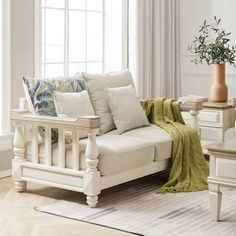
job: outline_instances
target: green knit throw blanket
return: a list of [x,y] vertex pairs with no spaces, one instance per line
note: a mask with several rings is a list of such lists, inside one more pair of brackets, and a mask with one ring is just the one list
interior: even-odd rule
[[168,132],[173,140],[172,147],[172,165],[169,177],[168,182],[161,187],[162,188],[157,191],[161,193],[172,192],[188,192],[204,190],[208,188],[207,178],[209,174],[209,170],[208,165],[204,157],[201,146],[199,136],[196,130],[186,125],[185,125],[180,111],[179,102],[169,99],[159,98],[161,99],[153,99],[142,101],[141,103],[150,123],[154,123]]

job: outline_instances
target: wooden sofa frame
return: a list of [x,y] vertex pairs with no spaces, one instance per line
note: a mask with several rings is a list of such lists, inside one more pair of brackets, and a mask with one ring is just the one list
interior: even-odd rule
[[[81,117],[77,119],[42,116],[36,116],[25,110],[11,110],[10,116],[15,126],[15,131],[13,143],[15,156],[12,162],[12,174],[16,190],[20,192],[26,191],[26,182],[33,182],[45,185],[81,192],[85,194],[89,207],[95,207],[98,201],[98,194],[104,189],[138,178],[166,169],[170,163],[170,159],[151,163],[142,167],[109,176],[101,176],[97,168],[99,151],[96,142],[96,137],[100,124],[100,118],[96,116]],[[86,162],[86,170],[82,171],[79,164],[79,131],[86,130],[88,134],[88,140],[85,152]],[[202,106],[202,102],[188,102],[181,105],[181,110],[186,111],[190,111],[191,117],[191,126],[198,130],[197,115]],[[65,131],[72,130],[72,157],[73,161],[72,168],[65,168]],[[51,128],[58,128],[58,134],[59,166],[53,166],[51,152],[52,147],[51,140]],[[39,163],[39,142],[38,127],[45,127],[45,144],[46,164]],[[32,162],[26,159],[25,127],[30,125],[32,128]]]

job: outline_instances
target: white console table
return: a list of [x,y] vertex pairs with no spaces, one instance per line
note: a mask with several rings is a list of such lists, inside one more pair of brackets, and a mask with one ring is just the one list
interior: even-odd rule
[[[229,129],[235,127],[236,114],[235,107],[232,105],[228,103],[212,102],[205,102],[204,101],[203,106],[201,111],[199,111],[198,118],[198,122],[200,129],[204,128],[208,128],[217,130],[218,134],[218,138],[217,142],[222,143],[225,139],[225,132]],[[190,123],[190,114],[186,112],[182,112],[182,116],[183,116],[185,122],[188,124]]]

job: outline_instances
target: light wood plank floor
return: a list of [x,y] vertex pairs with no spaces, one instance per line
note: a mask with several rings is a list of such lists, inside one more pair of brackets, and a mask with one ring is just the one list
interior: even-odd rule
[[64,190],[55,188],[42,186],[34,184],[28,184],[28,190],[24,193],[17,193],[14,188],[11,178],[0,179],[0,236],[68,236],[109,236],[130,236],[130,234],[112,229],[82,222],[55,216],[35,211],[34,207],[49,203],[59,199],[70,199],[70,195],[76,195],[71,191]]

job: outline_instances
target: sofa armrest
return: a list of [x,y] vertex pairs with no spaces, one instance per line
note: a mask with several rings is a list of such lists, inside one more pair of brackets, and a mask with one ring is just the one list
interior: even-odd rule
[[97,171],[98,155],[98,150],[96,142],[96,134],[100,125],[100,116],[82,116],[77,119],[56,117],[40,116],[34,115],[27,111],[23,110],[11,110],[10,115],[10,119],[14,122],[15,126],[15,132],[13,141],[15,158],[14,157],[13,163],[18,163],[25,160],[26,158],[25,148],[26,144],[25,139],[25,129],[28,125],[32,127],[32,161],[34,165],[40,163],[39,152],[39,127],[44,127],[44,141],[46,157],[46,166],[52,166],[52,156],[51,152],[52,148],[51,137],[51,128],[58,128],[58,149],[59,167],[64,169],[66,165],[65,146],[65,134],[66,130],[72,130],[72,169],[76,171],[80,169],[80,162],[78,157],[80,153],[79,148],[79,134],[81,129],[86,129],[88,136],[88,140],[85,152],[86,157],[87,171],[93,173]]
[[[180,102],[180,110],[182,111],[189,112],[191,116],[190,125],[193,128],[199,132],[198,118],[197,117],[199,113],[203,106],[203,102],[201,101],[196,101],[190,100],[188,101]],[[140,102],[144,101],[145,100],[140,100]]]
[[96,129],[100,127],[100,117],[98,116],[82,116],[76,119],[72,118],[51,117],[49,116],[41,116],[33,115],[32,113],[19,110],[11,110],[10,115],[10,119],[16,123],[20,123],[23,124],[27,123],[34,124],[40,126],[50,125],[50,126],[72,128],[79,128]]
[[189,111],[194,110],[198,111],[202,109],[203,103],[204,102],[194,101],[186,101],[184,102],[180,102],[180,107],[181,111]]

